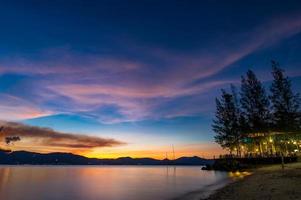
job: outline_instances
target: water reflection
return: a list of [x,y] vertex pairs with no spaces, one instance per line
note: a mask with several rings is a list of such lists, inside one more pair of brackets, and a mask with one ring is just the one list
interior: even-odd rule
[[230,172],[228,173],[229,177],[233,179],[233,180],[240,179],[241,179],[247,176],[251,175],[251,172],[243,171],[244,172],[237,171],[235,172]]
[[40,166],[2,166],[0,169],[0,199],[13,200],[51,200],[55,199],[74,200],[137,200],[170,199],[184,194],[190,191],[197,190],[207,185],[213,184],[227,180],[229,176],[225,173],[209,171],[203,171],[198,167],[148,166],[54,166],[50,167]]

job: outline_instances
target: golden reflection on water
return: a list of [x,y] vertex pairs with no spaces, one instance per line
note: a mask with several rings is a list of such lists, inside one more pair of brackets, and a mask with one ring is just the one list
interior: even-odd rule
[[251,172],[243,171],[244,172],[237,171],[235,172],[228,172],[229,177],[231,177],[233,179],[237,179],[237,178],[241,179],[252,174]]
[[0,168],[0,178],[1,176],[0,183],[0,191],[2,191],[2,189],[6,184],[7,186],[9,178],[10,172],[10,168]]
[[226,173],[210,171],[202,171],[201,167],[145,166],[49,166],[0,166],[0,199],[11,200],[52,200],[56,199],[71,200],[137,200],[170,199],[184,194],[191,191],[198,190],[205,186],[226,180],[228,175]]

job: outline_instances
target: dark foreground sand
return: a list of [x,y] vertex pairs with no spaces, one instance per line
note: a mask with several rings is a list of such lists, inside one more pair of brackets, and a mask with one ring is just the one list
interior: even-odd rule
[[218,190],[206,200],[287,200],[301,200],[301,163],[295,163],[293,164],[287,164],[284,170],[282,170],[280,165],[276,165],[262,168],[255,170],[252,175],[248,176],[243,179],[236,182],[230,184]]

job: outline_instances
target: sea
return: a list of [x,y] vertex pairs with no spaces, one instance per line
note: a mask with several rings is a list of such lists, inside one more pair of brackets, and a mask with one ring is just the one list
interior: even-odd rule
[[204,198],[210,194],[215,190],[227,184],[233,180],[227,172],[209,171],[201,170],[201,166],[28,166],[0,166],[0,199],[7,200],[174,200],[197,199]]

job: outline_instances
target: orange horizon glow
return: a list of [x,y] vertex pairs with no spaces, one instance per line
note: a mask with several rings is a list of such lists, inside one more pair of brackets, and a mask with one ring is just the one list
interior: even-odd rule
[[122,157],[143,158],[152,158],[162,160],[166,158],[166,154],[169,160],[176,159],[180,157],[191,157],[196,156],[204,158],[211,159],[227,152],[215,144],[212,144],[212,146],[207,146],[206,148],[202,148],[201,144],[199,148],[195,147],[197,145],[192,145],[192,147],[184,146],[178,147],[176,148],[174,158],[173,156],[173,152],[169,149],[163,148],[165,147],[158,148],[154,150],[147,149],[143,150],[137,150],[125,149],[121,151],[120,152],[118,148],[111,148],[113,149],[105,148],[85,153],[79,154],[90,158],[118,158]]
[[175,156],[170,148],[157,146],[149,147],[144,149],[137,147],[132,146],[124,147],[107,147],[103,148],[83,149],[74,149],[58,147],[44,146],[35,146],[31,144],[5,145],[3,142],[1,146],[0,144],[0,149],[8,149],[12,151],[27,151],[39,153],[51,153],[56,152],[67,153],[71,153],[83,156],[90,158],[107,159],[114,159],[122,157],[141,158],[152,158],[162,160],[166,158],[166,154],[169,160],[176,159],[180,157],[189,157],[196,156],[204,158],[211,159],[227,152],[221,148],[217,145],[213,143],[199,144],[182,145],[176,146],[175,153]]

